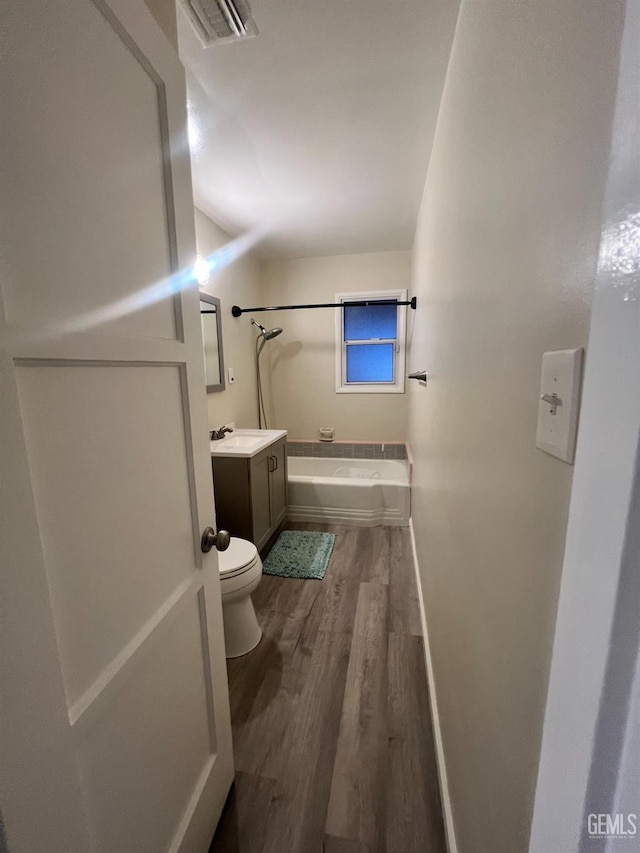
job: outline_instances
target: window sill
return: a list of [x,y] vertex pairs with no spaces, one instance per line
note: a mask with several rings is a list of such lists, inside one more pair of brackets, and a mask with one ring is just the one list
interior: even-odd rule
[[341,386],[335,389],[337,394],[400,394],[405,393],[405,386],[374,385],[373,383],[369,385],[353,386]]

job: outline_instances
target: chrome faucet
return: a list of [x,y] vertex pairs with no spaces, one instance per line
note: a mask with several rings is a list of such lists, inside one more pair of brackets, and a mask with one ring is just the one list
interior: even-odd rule
[[234,431],[231,427],[223,426],[218,429],[210,431],[210,440],[219,440],[224,438],[226,433],[230,433]]

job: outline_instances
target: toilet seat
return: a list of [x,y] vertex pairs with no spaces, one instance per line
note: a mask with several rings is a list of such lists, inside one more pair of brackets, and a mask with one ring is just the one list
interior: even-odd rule
[[255,545],[247,540],[231,537],[229,547],[224,551],[218,553],[220,576],[221,580],[230,578],[243,573],[249,570],[258,558],[258,553]]

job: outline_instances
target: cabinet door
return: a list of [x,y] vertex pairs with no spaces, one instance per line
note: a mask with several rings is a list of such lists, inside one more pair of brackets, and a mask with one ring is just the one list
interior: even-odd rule
[[251,489],[249,460],[234,458],[212,457],[212,464],[215,499],[217,528],[228,530],[231,536],[252,540],[253,536],[251,498]]
[[285,516],[287,508],[287,467],[286,444],[284,440],[269,448],[272,456],[271,471],[271,525],[274,530],[281,523]]
[[268,539],[271,532],[271,508],[270,487],[271,448],[251,459],[251,492],[253,535],[253,541],[259,551]]

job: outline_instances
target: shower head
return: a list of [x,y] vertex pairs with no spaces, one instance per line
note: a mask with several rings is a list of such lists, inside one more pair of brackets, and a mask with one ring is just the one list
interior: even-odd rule
[[259,428],[268,428],[268,424],[266,414],[262,389],[261,373],[260,368],[260,357],[263,350],[266,345],[266,342],[282,334],[283,328],[277,327],[268,330],[258,322],[251,318],[251,323],[259,328],[259,333],[255,340],[255,356],[257,387],[258,415]]
[[264,326],[263,326],[252,318],[251,319],[251,323],[259,328],[260,334],[265,341],[271,340],[281,334],[283,330],[279,327],[274,328],[270,330],[266,330]]

